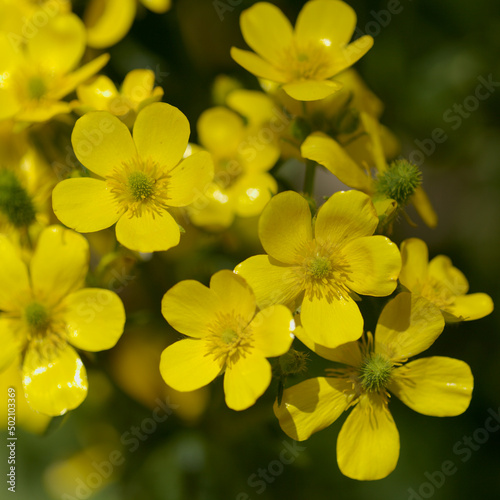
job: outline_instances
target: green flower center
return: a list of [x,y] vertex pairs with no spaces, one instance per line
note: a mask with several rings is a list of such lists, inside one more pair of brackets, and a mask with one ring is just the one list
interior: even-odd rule
[[328,276],[331,271],[331,265],[330,260],[326,257],[317,256],[312,259],[308,264],[308,271],[311,276],[316,279],[322,279]]
[[47,91],[47,87],[44,80],[39,76],[32,76],[28,81],[28,91],[30,98],[35,99],[39,99],[43,97]]
[[384,355],[376,353],[372,353],[369,357],[364,360],[360,370],[360,378],[363,389],[370,392],[377,392],[387,387],[392,373],[393,365],[391,361]]
[[233,342],[239,338],[238,334],[233,330],[231,329],[227,329],[222,332],[221,337],[222,341],[226,344],[228,345],[233,343]]
[[31,198],[14,173],[8,170],[2,170],[0,173],[0,210],[15,227],[23,227],[28,226],[35,221],[36,212]]
[[145,173],[140,171],[135,171],[130,174],[127,181],[128,187],[133,197],[136,201],[140,201],[148,199],[153,195],[155,187],[155,183],[153,179]]
[[383,195],[387,198],[393,199],[401,206],[407,205],[411,196],[415,193],[415,190],[422,184],[422,176],[418,167],[403,159],[394,161],[389,167],[389,169],[377,177],[376,182],[376,192]]
[[33,302],[26,307],[25,312],[25,318],[28,324],[31,328],[33,330],[39,331],[44,329],[48,326],[49,322],[49,315],[47,309],[43,306],[37,302]]

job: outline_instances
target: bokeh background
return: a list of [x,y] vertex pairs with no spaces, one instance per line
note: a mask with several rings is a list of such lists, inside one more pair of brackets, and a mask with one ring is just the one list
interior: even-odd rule
[[[401,436],[401,453],[397,469],[386,479],[375,482],[356,482],[341,475],[336,464],[336,439],[345,417],[293,450],[294,462],[279,466],[280,453],[293,443],[281,430],[271,410],[277,387],[273,386],[253,408],[239,414],[225,408],[220,379],[206,389],[187,396],[166,391],[157,371],[160,350],[180,336],[170,329],[159,313],[162,294],[180,279],[194,278],[206,282],[217,269],[229,268],[259,250],[254,221],[238,222],[225,234],[214,235],[190,228],[180,247],[141,263],[133,273],[128,271],[126,256],[110,276],[128,308],[127,330],[115,350],[86,359],[90,381],[89,398],[69,416],[54,420],[43,437],[18,429],[16,498],[24,500],[78,499],[119,500],[339,499],[496,499],[500,497],[500,431],[482,432],[490,411],[500,416],[500,327],[495,313],[484,319],[447,328],[428,353],[464,359],[471,367],[476,380],[472,403],[466,413],[456,418],[432,418],[415,413],[394,398],[390,405]],[[490,96],[474,105],[473,96],[481,78],[500,81],[500,4],[492,0],[348,0],[358,15],[358,29],[375,37],[375,46],[356,66],[365,81],[387,106],[382,120],[402,141],[402,153],[422,162],[425,187],[439,214],[439,226],[433,230],[401,223],[392,238],[398,243],[408,236],[420,236],[428,242],[431,256],[446,253],[469,279],[472,292],[488,292],[499,305],[500,244],[500,84],[492,85]],[[110,50],[111,60],[105,72],[119,83],[131,68],[152,68],[165,92],[164,100],[180,108],[189,118],[196,139],[195,123],[201,112],[213,104],[212,83],[219,73],[237,78],[248,88],[258,88],[256,79],[235,64],[228,55],[231,45],[246,47],[239,31],[239,13],[255,2],[244,0],[174,0],[173,9],[161,16],[142,8],[128,36]],[[162,424],[152,420],[158,397],[169,400],[174,410]],[[293,21],[305,1],[274,1]],[[431,137],[436,128],[442,129],[447,139],[437,144]],[[311,357],[310,372],[319,374],[324,365]],[[449,461],[453,462],[451,475],[435,474]],[[74,2],[74,11],[82,12],[86,2]],[[106,464],[114,451],[115,465],[108,470]],[[105,234],[94,243],[106,247]],[[256,477],[264,470],[269,480]],[[2,498],[8,493],[3,485]]]

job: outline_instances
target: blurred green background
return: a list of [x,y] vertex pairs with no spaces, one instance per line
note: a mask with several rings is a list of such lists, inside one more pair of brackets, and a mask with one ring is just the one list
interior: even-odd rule
[[[272,387],[254,407],[240,414],[229,410],[224,405],[221,381],[216,381],[210,389],[204,413],[195,420],[172,415],[135,446],[122,438],[153,415],[151,409],[133,400],[117,386],[111,371],[101,372],[111,358],[105,354],[86,361],[91,376],[89,400],[41,438],[18,429],[17,499],[27,500],[90,498],[97,500],[151,500],[340,499],[498,499],[500,495],[500,432],[481,432],[490,412],[500,413],[500,327],[496,314],[484,319],[448,328],[426,355],[443,355],[462,359],[470,365],[476,381],[471,406],[461,417],[439,419],[416,414],[394,398],[390,405],[401,436],[401,452],[398,467],[388,478],[375,482],[356,482],[341,475],[336,464],[336,438],[346,416],[296,448],[294,462],[279,467],[280,452],[293,442],[282,432],[271,410],[276,388]],[[408,236],[420,236],[429,244],[430,254],[446,253],[468,278],[473,292],[488,292],[500,304],[498,281],[500,274],[500,84],[472,111],[455,107],[469,105],[481,78],[500,81],[500,4],[491,0],[383,0],[357,0],[348,2],[358,13],[358,29],[375,37],[374,47],[355,67],[386,106],[382,120],[402,141],[403,154],[423,159],[424,185],[439,214],[438,229],[413,228],[402,221],[392,238],[398,243]],[[214,78],[221,72],[238,78],[249,88],[257,88],[257,80],[234,63],[228,54],[231,46],[245,47],[238,25],[239,13],[255,1],[174,0],[173,9],[161,16],[142,9],[129,35],[110,50],[111,60],[105,71],[119,83],[130,69],[148,67],[157,73],[157,83],[165,89],[165,101],[178,107],[188,116],[196,139],[195,124],[201,112],[212,104],[210,89]],[[136,279],[121,293],[129,313],[126,338],[154,339],[160,350],[177,337],[159,314],[161,295],[179,279],[194,278],[206,282],[210,274],[221,268],[229,268],[259,249],[241,238],[248,228],[237,228],[219,238],[200,232],[196,243],[140,264]],[[122,462],[114,468],[110,481],[90,488],[78,487],[96,469],[72,469],[65,460],[84,452],[78,463],[100,463],[101,455],[93,455],[88,447],[121,441]],[[293,21],[305,1],[274,1]],[[132,360],[127,367],[130,377],[141,381],[143,367]],[[437,127],[444,131],[447,140],[438,144],[430,138]],[[448,476],[433,473],[452,460],[454,473]],[[320,372],[320,362],[311,363],[311,373]],[[259,469],[264,469],[269,480],[258,479]],[[84,1],[74,7],[80,13]]]

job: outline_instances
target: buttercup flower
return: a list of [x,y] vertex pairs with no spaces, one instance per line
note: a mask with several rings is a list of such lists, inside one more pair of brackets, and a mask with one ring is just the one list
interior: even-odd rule
[[[84,14],[84,19],[88,32],[88,46],[95,48],[104,48],[112,46],[122,39],[128,32],[134,21],[136,15],[138,0],[91,0],[89,1]],[[170,9],[171,5],[171,0],[140,0],[141,3],[150,10],[156,13],[163,13]]]
[[291,313],[286,307],[279,305],[263,309],[256,313],[255,295],[242,278],[229,271],[220,271],[212,276],[209,289],[197,281],[189,280],[180,282],[166,293],[162,302],[162,312],[167,321],[177,330],[191,338],[178,341],[165,349],[161,357],[160,370],[165,382],[174,389],[180,391],[192,391],[208,384],[224,372],[224,389],[227,406],[235,410],[243,410],[253,405],[269,386],[271,379],[271,366],[266,357],[279,356],[287,352],[293,339],[294,324]]
[[467,294],[469,287],[468,281],[461,271],[454,267],[449,257],[442,255],[435,256],[429,263],[427,244],[418,238],[411,238],[406,240],[401,244],[402,268],[399,281],[414,294],[420,295],[436,305],[441,311],[447,322],[469,321],[481,318],[491,313],[494,307],[491,297],[484,293],[477,293]]
[[388,407],[388,390],[412,409],[425,415],[442,417],[459,415],[469,407],[473,386],[473,379],[469,366],[462,361],[438,356],[423,358],[406,363],[408,358],[420,353],[432,345],[443,329],[444,321],[438,309],[428,301],[405,292],[400,294],[385,306],[377,324],[374,343],[370,333],[367,342],[349,342],[333,350],[317,346],[307,333],[297,327],[297,336],[320,356],[346,367],[327,370],[327,376],[310,379],[284,390],[281,406],[275,403],[274,411],[284,432],[294,439],[302,441],[331,424],[348,408],[354,408],[343,425],[337,441],[337,462],[342,473],[351,478],[361,480],[374,480],[386,477],[396,466],[399,455],[399,434]]
[[401,260],[397,246],[384,236],[372,236],[378,224],[378,218],[369,197],[358,191],[336,192],[319,210],[313,227],[309,205],[303,197],[294,192],[286,192],[276,195],[263,211],[259,223],[259,235],[263,246],[268,255],[259,255],[251,257],[236,267],[235,271],[245,278],[255,293],[259,307],[280,303],[287,305],[294,311],[300,305],[302,323],[309,336],[318,344],[333,347],[360,338],[363,328],[363,318],[352,296],[352,292],[365,295],[384,296],[391,294],[396,287],[401,264]]
[[79,85],[76,90],[79,103],[77,110],[82,114],[94,110],[108,111],[121,119],[125,124],[131,128],[139,111],[149,104],[161,100],[164,90],[160,87],[154,87],[155,76],[152,70],[135,69],[127,74],[119,91],[110,78],[103,75],[98,76],[86,83]]
[[44,122],[58,114],[71,112],[72,104],[61,100],[81,83],[96,73],[107,63],[109,56],[104,54],[78,69],[75,69],[83,55],[86,44],[86,33],[82,22],[75,14],[62,14],[50,19],[47,24],[40,27],[33,35],[18,46],[12,43],[7,34],[0,32],[0,52],[2,56],[0,64],[0,120],[13,117],[16,121],[35,122]]
[[168,210],[172,207],[183,207],[193,202],[213,177],[213,166],[209,153],[201,152],[182,160],[190,133],[189,121],[178,109],[165,103],[154,103],[141,110],[135,122],[132,137],[127,127],[116,117],[105,111],[90,112],[79,119],[75,125],[72,136],[72,142],[77,158],[90,170],[101,178],[77,178],[64,180],[56,186],[53,192],[53,205],[56,216],[66,225],[80,232],[94,232],[108,227],[116,223],[116,236],[119,242],[130,249],[142,252],[150,252],[166,250],[178,244],[180,239],[180,228]]
[[113,347],[123,332],[125,317],[124,307],[119,297],[113,292],[103,289],[83,288],[88,267],[89,253],[88,242],[80,235],[57,225],[43,230],[28,267],[22,260],[14,247],[5,235],[0,235],[0,257],[3,263],[0,272],[0,331],[3,347],[0,357],[0,371],[7,369],[22,353],[22,381],[25,395],[31,408],[46,415],[57,416],[79,406],[87,395],[87,378],[85,368],[74,347],[87,351],[100,351]]
[[[246,126],[241,116],[225,107],[215,107],[204,111],[200,117],[197,125],[200,144],[212,154],[215,166],[214,182],[207,186],[205,193],[207,203],[198,207],[194,206],[190,213],[191,220],[197,225],[221,228],[227,227],[233,222],[235,215],[246,217],[259,215],[264,207],[278,188],[276,181],[268,172],[274,165],[279,157],[279,148],[272,142],[258,142],[257,129]],[[266,105],[271,109],[272,103],[268,97],[263,95]],[[252,141],[257,140],[257,146]]]
[[243,36],[247,44],[257,53],[231,48],[231,55],[235,61],[256,76],[282,84],[283,90],[295,100],[308,101],[322,99],[339,90],[343,85],[331,78],[352,65],[364,55],[373,45],[373,38],[366,35],[349,44],[355,28],[356,15],[353,9],[343,1],[325,0],[314,0],[306,3],[300,12],[294,29],[278,7],[266,2],[260,2],[243,12],[240,19],[240,24]]

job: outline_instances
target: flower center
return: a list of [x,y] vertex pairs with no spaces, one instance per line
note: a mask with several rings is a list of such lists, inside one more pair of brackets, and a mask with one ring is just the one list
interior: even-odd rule
[[111,175],[106,178],[108,187],[118,203],[118,209],[120,213],[127,212],[130,217],[141,215],[143,211],[149,211],[159,215],[168,208],[167,202],[170,198],[168,195],[170,175],[162,171],[158,164],[150,159],[134,158],[133,160],[126,162],[115,168]]
[[316,279],[320,280],[324,278],[328,277],[331,271],[331,265],[330,261],[327,257],[317,256],[310,260],[308,264],[308,271],[311,276]]
[[371,392],[378,392],[386,388],[390,380],[393,367],[393,363],[384,355],[377,353],[371,353],[369,357],[365,358],[361,366],[359,375],[361,384],[364,390]]
[[332,76],[330,69],[330,60],[328,56],[328,52],[324,44],[310,43],[304,46],[298,47],[294,45],[287,52],[285,57],[286,63],[282,69],[288,74],[289,81],[300,80],[311,80],[328,78]]
[[29,326],[32,331],[38,332],[46,329],[50,322],[50,318],[47,309],[42,305],[36,302],[32,302],[25,308],[24,315],[25,319]]
[[28,81],[28,94],[30,98],[38,100],[44,96],[47,91],[47,86],[44,80],[39,76],[32,76]]
[[441,309],[445,309],[453,304],[455,297],[448,287],[434,279],[430,278],[422,287],[420,292],[422,296],[426,298],[430,301],[434,303],[437,307]]
[[29,225],[35,221],[36,212],[31,198],[14,173],[7,170],[0,170],[0,210],[15,227],[24,227]]
[[154,180],[149,176],[145,173],[140,171],[135,171],[130,174],[127,181],[127,184],[133,197],[138,201],[149,199],[154,192]]
[[220,359],[223,367],[237,361],[240,356],[245,356],[251,347],[252,343],[251,331],[248,327],[247,322],[242,319],[239,315],[229,314],[219,314],[214,322],[209,327],[209,333],[206,338],[208,354],[213,356],[216,360]]

